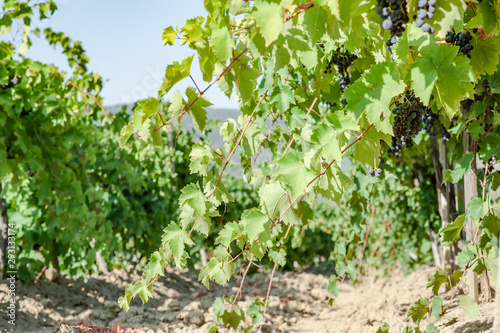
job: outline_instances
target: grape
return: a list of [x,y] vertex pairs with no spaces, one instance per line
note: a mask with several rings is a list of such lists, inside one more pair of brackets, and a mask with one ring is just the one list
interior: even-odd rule
[[465,55],[469,58],[470,58],[470,52],[473,48],[473,46],[469,43],[472,39],[472,37],[469,31],[456,33],[455,32],[452,28],[452,31],[448,32],[446,36],[445,41],[450,44],[459,46],[459,53],[463,53]]
[[357,59],[357,56],[346,51],[342,51],[338,48],[333,54],[330,60],[327,65],[325,72],[332,73],[331,68],[333,64],[337,65],[340,76],[339,81],[340,87],[342,94],[349,85],[351,76],[348,72],[348,69],[354,60]]
[[435,8],[434,6],[430,6],[429,5],[428,10],[430,13],[434,13],[436,9]]
[[374,170],[371,166],[368,170],[369,175],[370,174],[373,174],[374,172]]
[[415,21],[416,28],[417,27],[422,27],[423,23],[424,25],[424,20],[420,18],[417,18]]
[[434,27],[430,27],[429,33],[432,34],[434,34],[435,30]]
[[430,30],[430,25],[428,23],[424,23],[422,26],[422,31],[425,32],[429,32]]
[[417,17],[423,19],[427,17],[427,11],[424,9],[420,9],[418,12],[417,16],[419,16]]
[[434,18],[433,17],[433,13],[429,12],[427,12],[427,17],[430,19]]
[[390,152],[397,156],[398,156],[403,147],[413,147],[413,142],[412,137],[418,134],[422,128],[422,118],[423,120],[427,109],[415,95],[413,90],[408,90],[402,98],[395,103],[395,107],[392,111],[396,116],[394,117],[393,130],[394,135],[392,147]]
[[385,30],[390,30],[392,28],[393,24],[393,23],[390,18],[387,18],[387,19],[383,21],[382,26]]
[[428,3],[429,6],[435,6],[436,2],[436,0],[429,0]]
[[418,3],[418,7],[421,8],[425,8],[427,5],[427,0],[419,0]]
[[[377,0],[377,13],[382,19],[382,26],[384,30],[391,30],[391,37],[401,37],[405,29],[404,25],[408,23],[409,19],[408,14],[406,9],[407,5],[407,0]],[[388,48],[390,53],[392,53],[392,47],[397,41],[393,40],[391,41],[387,41],[386,44]],[[427,0],[418,0],[423,2],[427,3]]]

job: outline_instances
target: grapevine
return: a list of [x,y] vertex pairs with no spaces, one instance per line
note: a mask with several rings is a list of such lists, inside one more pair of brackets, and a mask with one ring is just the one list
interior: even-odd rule
[[[102,107],[100,76],[87,71],[88,58],[79,43],[49,29],[42,33],[52,46],[61,46],[73,70],[69,75],[20,55],[30,47],[29,36],[33,11],[39,11],[41,18],[53,12],[51,2],[34,5],[15,0],[4,3],[0,31],[7,32],[16,19],[24,28],[22,46],[0,40],[0,126],[0,177],[3,199],[10,204],[8,215],[29,228],[20,229],[27,281],[46,265],[56,266],[66,276],[81,276],[97,270],[92,259],[98,250],[123,251],[126,263],[138,256],[144,271],[140,281],[127,286],[118,304],[127,311],[137,295],[146,303],[153,295],[153,287],[168,266],[197,268],[197,253],[203,246],[210,255],[199,269],[199,279],[207,288],[216,283],[223,285],[244,270],[236,297],[218,301],[213,322],[206,327],[214,332],[219,325],[249,331],[264,321],[275,271],[293,265],[300,250],[313,258],[316,252],[293,247],[313,243],[331,234],[334,250],[321,249],[321,255],[335,261],[335,272],[330,276],[327,291],[332,303],[339,294],[338,283],[347,277],[355,282],[373,266],[384,268],[384,260],[413,267],[441,256],[430,252],[431,245],[444,251],[466,234],[464,249],[458,254],[460,269],[452,272],[456,264],[437,270],[428,283],[434,296],[417,300],[407,311],[415,326],[404,331],[422,331],[420,325],[427,321],[426,331],[434,332],[453,302],[460,284],[470,283],[470,295],[460,295],[461,307],[471,314],[479,301],[469,274],[495,270],[500,201],[489,194],[500,185],[498,174],[491,169],[497,158],[500,123],[499,7],[495,2],[455,1],[438,3],[434,0],[324,1],[204,1],[206,16],[188,20],[183,26],[166,26],[161,37],[164,45],[182,44],[191,54],[168,65],[157,95],[138,101],[130,118],[125,111],[113,116]],[[207,93],[217,88],[238,102],[239,114],[224,121],[217,130],[223,140],[217,147],[204,137],[214,112]],[[252,305],[250,322],[238,302],[252,265],[268,267],[271,273],[264,300]],[[171,147],[172,133],[189,116],[199,134],[197,143],[179,133],[179,146]],[[243,179],[237,186],[227,173],[236,164]],[[438,291],[444,283],[454,292],[445,303]],[[319,197],[328,201],[330,212],[319,214],[317,203]],[[314,224],[324,232],[305,241]],[[47,251],[44,258],[30,257],[32,249]],[[235,188],[251,192],[244,201],[235,192]],[[114,266],[118,261],[110,251],[107,265]],[[325,109],[323,101],[343,101]],[[387,152],[399,156],[404,163],[388,158]],[[338,71],[339,79],[332,81],[333,65]],[[377,235],[369,234],[372,219]],[[443,141],[434,140],[438,129]],[[186,81],[195,85],[180,89]],[[476,165],[485,164],[482,174]],[[194,80],[197,69],[202,79]],[[422,129],[432,136],[420,135]]]

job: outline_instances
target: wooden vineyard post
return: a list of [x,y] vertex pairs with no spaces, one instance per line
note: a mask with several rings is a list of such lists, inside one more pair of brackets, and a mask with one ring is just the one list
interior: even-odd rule
[[[441,219],[441,226],[444,227],[451,223],[456,216],[456,209],[454,188],[450,182],[443,183],[445,170],[449,169],[448,155],[448,151],[446,144],[443,140],[439,140],[439,144],[436,136],[431,136],[430,154],[435,172],[436,182],[436,188],[438,200],[438,206]],[[437,267],[446,268],[452,273],[455,269],[454,264],[454,257],[451,246],[439,246],[440,258],[435,260]],[[433,241],[437,242],[437,237],[431,237]]]
[[[500,280],[497,276],[497,290],[495,298],[495,304],[494,323],[493,332],[491,333],[500,333],[500,326],[499,322],[500,318],[500,292],[497,291],[500,291]],[[500,256],[499,254],[498,261],[499,266],[500,264]]]
[[[469,202],[478,197],[476,173],[477,171],[476,158],[477,146],[477,142],[472,139],[469,133],[464,130],[463,138],[464,148],[464,154],[470,153],[474,154],[470,169],[464,176],[464,201],[465,213],[468,214],[467,206]],[[468,277],[469,296],[474,299],[475,303],[479,301],[478,274],[469,269],[467,279]],[[473,242],[476,230],[476,226],[471,217],[467,217],[464,228],[467,242]]]

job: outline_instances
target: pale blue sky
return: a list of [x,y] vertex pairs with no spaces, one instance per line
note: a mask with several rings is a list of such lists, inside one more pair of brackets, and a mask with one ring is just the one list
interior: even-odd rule
[[[198,16],[206,16],[202,0],[185,0],[181,1],[163,0],[145,0],[141,1],[123,0],[56,0],[59,9],[51,18],[42,22],[41,27],[50,27],[55,31],[63,31],[71,38],[82,42],[83,46],[91,60],[89,70],[99,73],[106,81],[102,93],[105,99],[104,105],[110,105],[134,102],[139,99],[156,96],[167,65],[173,61],[180,60],[195,53],[185,45],[181,46],[178,40],[174,46],[162,46],[161,36],[164,29],[169,26],[181,26],[188,19]],[[32,47],[24,56],[47,63],[53,63],[64,70],[68,69],[67,63],[62,55],[43,41],[34,37]],[[221,93],[218,87],[214,86],[205,94],[215,107],[236,108],[238,104]],[[208,85],[203,82],[199,69],[197,59],[193,63],[193,76],[201,90]],[[180,84],[179,89],[183,92],[187,86],[194,86],[188,77]]]

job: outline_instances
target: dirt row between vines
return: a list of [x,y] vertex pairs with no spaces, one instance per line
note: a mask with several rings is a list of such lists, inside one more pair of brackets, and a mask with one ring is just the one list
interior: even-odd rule
[[[198,282],[195,275],[186,271],[181,273],[171,270],[155,286],[154,298],[143,306],[139,299],[134,300],[129,311],[125,312],[118,307],[117,300],[123,293],[126,284],[139,279],[138,273],[119,270],[104,276],[90,277],[87,282],[59,279],[54,282],[40,280],[33,284],[17,283],[17,315],[15,332],[84,332],[84,330],[70,329],[82,322],[94,325],[93,332],[204,332],[213,315],[211,305],[214,298],[223,295],[229,296],[235,293],[240,283],[239,279],[230,282],[224,287],[214,285],[210,291]],[[350,282],[346,281],[339,284],[340,295],[330,307],[326,290],[328,276],[304,272],[276,272],[272,286],[268,309],[262,327],[262,332],[310,332],[355,333],[376,332],[377,328],[385,322],[389,324],[392,332],[399,332],[410,322],[406,317],[408,307],[421,297],[428,297],[432,295],[426,287],[426,278],[434,272],[435,268],[422,268],[406,276],[399,272],[393,272],[390,277],[378,278],[364,277],[362,283],[353,286]],[[458,306],[458,300],[453,300],[450,306],[452,310],[439,325],[444,333],[458,332],[469,333],[492,332],[494,302],[481,302],[481,316],[467,321]],[[249,297],[256,295],[265,296],[269,282],[269,274],[255,273],[245,280],[241,305],[245,307]],[[0,331],[5,332],[11,327],[7,322],[7,286],[3,283],[0,287],[0,313],[3,319],[0,323]],[[442,295],[446,305],[452,293],[443,291]]]

